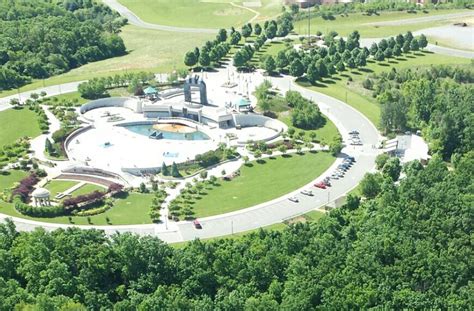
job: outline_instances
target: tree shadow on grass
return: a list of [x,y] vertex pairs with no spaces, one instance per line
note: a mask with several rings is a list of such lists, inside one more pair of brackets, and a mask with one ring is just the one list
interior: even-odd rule
[[334,84],[337,82],[331,79],[327,78],[328,79],[324,79],[323,78],[322,83],[327,84]]
[[290,154],[283,154],[282,157],[285,158],[292,158],[292,155]]
[[372,73],[373,71],[372,69],[363,67],[364,68],[359,68],[358,70],[365,73]]
[[350,78],[350,75],[346,74],[341,74],[340,73],[341,77]]
[[395,58],[397,61],[407,61],[407,59],[403,57],[399,57]]
[[361,75],[361,73],[357,71],[351,71],[351,74],[360,75]]
[[415,59],[413,58],[417,58],[415,56],[411,55],[405,55],[405,57]]
[[386,67],[390,67],[390,64],[384,63],[379,63],[380,66]]
[[398,61],[394,60],[389,60],[388,63],[393,64],[398,64]]
[[266,164],[267,162],[266,161],[262,159],[258,159],[256,162],[259,164]]
[[425,54],[420,52],[419,52],[412,53],[416,56],[425,56]]
[[246,167],[253,167],[254,166],[253,163],[248,163],[244,164]]
[[310,150],[309,153],[316,154],[319,152],[316,150]]
[[267,158],[271,160],[276,160],[276,157],[275,156],[271,156]]
[[421,53],[426,54],[434,54],[434,52],[426,50],[422,50]]

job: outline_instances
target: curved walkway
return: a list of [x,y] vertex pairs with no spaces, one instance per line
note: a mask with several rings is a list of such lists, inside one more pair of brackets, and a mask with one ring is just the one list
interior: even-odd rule
[[[313,188],[315,196],[310,197],[299,194],[302,188],[310,188],[314,182],[327,175],[341,162],[343,158],[338,158],[333,165],[322,175],[304,187],[274,200],[249,208],[229,213],[200,219],[202,230],[196,230],[191,222],[185,222],[143,225],[111,226],[80,226],[85,229],[92,228],[104,230],[108,235],[117,232],[130,232],[142,235],[155,235],[167,242],[176,242],[202,238],[216,237],[250,230],[281,222],[285,220],[325,206],[328,203],[342,196],[354,188],[363,177],[365,173],[373,169],[377,152],[371,147],[379,142],[379,135],[373,124],[363,115],[348,105],[336,99],[298,86],[293,83],[291,76],[281,78],[273,78],[272,83],[284,92],[290,88],[299,90],[302,95],[317,102],[321,110],[336,126],[345,139],[347,139],[347,132],[353,129],[358,129],[364,144],[363,146],[348,146],[343,149],[343,153],[350,154],[355,157],[357,161],[343,179],[334,181],[332,187],[325,190]],[[41,227],[47,230],[70,227],[72,225],[43,223],[0,214],[0,220],[6,218],[12,218],[19,230],[32,230],[37,227]],[[287,198],[291,196],[298,196],[300,203],[290,202]],[[261,73],[253,73],[258,76]]]
[[151,23],[146,22],[141,19],[135,14],[126,7],[115,0],[101,0],[108,6],[115,10],[122,16],[128,19],[129,23],[138,27],[147,29],[167,31],[173,32],[196,33],[216,33],[218,29],[200,28],[177,27],[173,26],[162,25]]

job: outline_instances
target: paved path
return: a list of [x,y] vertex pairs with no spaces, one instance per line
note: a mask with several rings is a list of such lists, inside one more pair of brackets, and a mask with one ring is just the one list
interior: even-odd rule
[[[102,229],[108,234],[119,232],[130,232],[142,235],[155,235],[167,242],[176,242],[190,240],[198,237],[203,238],[215,237],[249,230],[281,222],[287,219],[324,206],[329,202],[340,197],[355,187],[363,177],[365,173],[372,170],[377,152],[371,147],[379,142],[379,135],[376,129],[370,121],[360,113],[344,103],[328,96],[302,88],[292,83],[292,79],[288,77],[273,78],[272,83],[284,92],[290,88],[299,91],[307,98],[312,99],[318,103],[321,110],[336,126],[345,139],[347,139],[347,132],[352,129],[358,129],[365,145],[356,147],[347,145],[342,152],[355,156],[357,161],[343,179],[333,181],[333,185],[330,189],[324,190],[313,188],[315,196],[309,197],[300,194],[300,189],[274,200],[249,208],[230,213],[199,219],[204,229],[196,230],[191,222],[168,223],[156,225],[136,225],[103,227],[99,226],[80,226],[85,229],[91,228]],[[44,223],[17,218],[13,218],[18,230],[32,230],[37,227],[42,227],[48,230],[52,230],[69,227],[70,225]],[[312,188],[312,184],[316,181],[332,172],[343,158],[339,158],[326,172],[303,188]],[[301,202],[297,203],[290,202],[287,198],[290,196],[297,196]],[[10,217],[0,214],[0,219]]]
[[194,33],[209,33],[216,34],[218,29],[200,28],[178,27],[172,26],[162,25],[151,23],[146,22],[141,19],[126,7],[115,0],[101,0],[108,6],[115,10],[122,16],[128,19],[129,23],[136,26],[147,29],[167,31],[173,32]]
[[363,25],[382,26],[398,26],[402,24],[406,25],[409,24],[414,24],[434,21],[447,20],[455,18],[470,17],[474,17],[474,12],[460,12],[458,13],[443,14],[437,15],[432,15],[415,18],[400,19],[396,20],[388,21],[376,22],[366,23]]
[[0,98],[0,111],[2,111],[10,108],[11,106],[9,103],[11,99],[17,98],[22,103],[29,98],[32,93],[36,93],[38,94],[44,91],[47,93],[47,97],[59,95],[63,94],[77,91],[79,84],[86,81],[77,81],[79,82],[74,82],[45,87],[30,91],[21,92],[21,93],[8,96]]

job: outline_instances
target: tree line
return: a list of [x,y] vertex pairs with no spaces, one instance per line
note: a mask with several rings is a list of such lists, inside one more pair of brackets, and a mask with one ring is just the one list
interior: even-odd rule
[[104,232],[96,230],[62,229],[50,232],[40,229],[30,232],[18,232],[10,221],[0,226],[0,309],[83,310],[112,309],[117,310],[232,310],[395,309],[441,309],[468,310],[471,303],[472,255],[472,200],[474,154],[471,150],[450,171],[439,158],[435,158],[425,167],[414,161],[403,168],[406,176],[398,186],[388,178],[381,180],[379,194],[362,202],[358,197],[350,196],[344,207],[331,211],[318,222],[293,224],[281,232],[261,230],[238,239],[221,239],[191,242],[182,248],[173,248],[154,237],[133,235],[128,233],[107,237]]
[[33,79],[42,79],[65,72],[69,70],[94,61],[125,54],[126,50],[123,41],[117,34],[126,21],[105,5],[92,0],[69,0],[65,1],[29,0],[22,1],[0,0],[0,66],[0,91],[19,87],[29,82]]

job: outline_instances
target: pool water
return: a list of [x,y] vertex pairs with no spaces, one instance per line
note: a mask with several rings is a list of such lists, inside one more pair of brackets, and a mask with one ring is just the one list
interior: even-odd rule
[[150,136],[153,132],[162,133],[163,135],[163,139],[176,140],[207,140],[210,138],[204,132],[197,131],[190,133],[182,133],[172,132],[161,130],[157,130],[153,128],[153,124],[135,124],[133,125],[123,125],[123,127],[129,130],[134,133],[146,136]]

